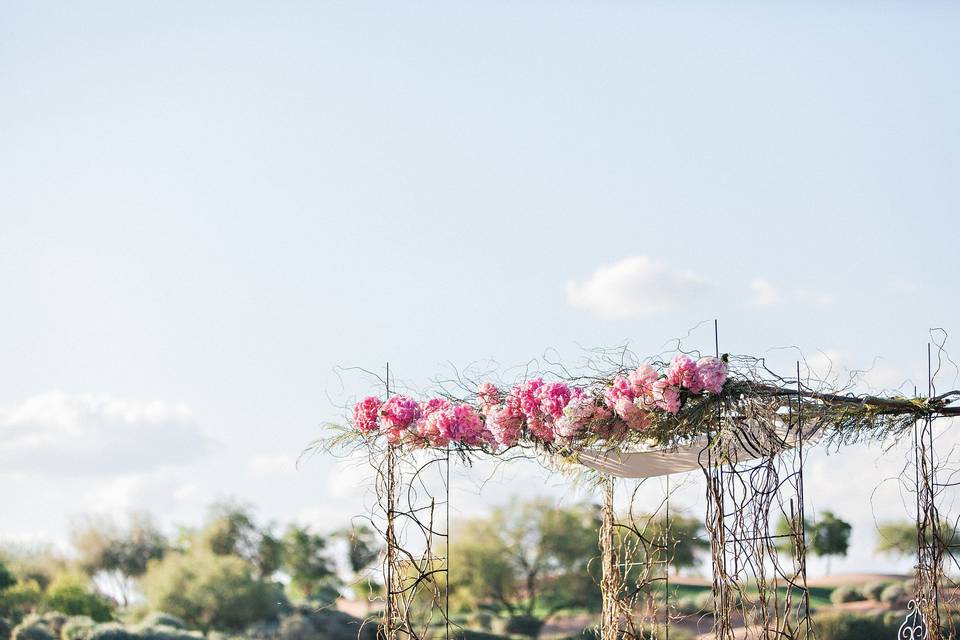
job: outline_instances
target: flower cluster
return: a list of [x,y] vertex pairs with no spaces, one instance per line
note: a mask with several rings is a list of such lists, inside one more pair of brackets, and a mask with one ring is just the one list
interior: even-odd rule
[[354,428],[366,435],[383,434],[391,445],[407,445],[411,447],[446,447],[452,444],[493,449],[515,446],[523,440],[545,443],[560,442],[566,444],[590,435],[604,436],[625,428],[642,433],[648,429],[658,413],[677,414],[686,398],[704,394],[720,394],[728,377],[728,364],[719,358],[705,357],[696,361],[684,354],[676,355],[663,372],[646,363],[624,375],[617,375],[600,389],[596,386],[576,387],[560,381],[545,381],[539,377],[516,384],[504,393],[490,382],[483,383],[477,391],[475,404],[453,402],[439,397],[422,403],[403,395],[394,395],[384,402],[375,397],[366,397],[354,406],[353,417]]

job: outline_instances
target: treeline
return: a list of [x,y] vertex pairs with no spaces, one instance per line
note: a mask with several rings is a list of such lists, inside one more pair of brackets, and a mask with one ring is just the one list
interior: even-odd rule
[[85,616],[96,622],[140,616],[148,611],[161,611],[176,617],[195,629],[240,630],[255,622],[275,620],[287,602],[332,603],[344,588],[344,571],[338,572],[335,550],[342,550],[347,569],[356,579],[358,587],[368,583],[359,579],[380,554],[380,544],[373,530],[361,526],[325,535],[294,524],[281,531],[258,523],[249,509],[230,502],[213,506],[203,527],[181,529],[175,537],[166,537],[149,517],[134,515],[124,527],[108,520],[88,519],[75,527],[70,536],[74,554],[68,557],[46,548],[7,547],[0,551],[0,616],[13,626],[29,615],[55,611],[68,616]]

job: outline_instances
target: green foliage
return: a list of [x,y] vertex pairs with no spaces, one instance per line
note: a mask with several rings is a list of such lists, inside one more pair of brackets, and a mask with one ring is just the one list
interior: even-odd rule
[[881,602],[888,605],[894,605],[904,600],[906,595],[904,588],[898,584],[890,584],[881,592],[880,599]]
[[43,600],[44,606],[49,609],[61,612],[66,615],[75,616],[81,615],[88,616],[98,622],[105,622],[112,619],[112,607],[109,601],[89,590],[89,582],[86,578],[72,574],[63,574],[54,579],[48,588]]
[[231,502],[223,502],[214,505],[211,509],[209,522],[201,534],[204,545],[216,555],[233,555],[244,559],[253,567],[258,578],[266,579],[272,576],[281,566],[283,550],[282,543],[275,538],[268,528],[262,528],[257,525],[250,509],[243,505]]
[[339,532],[338,535],[346,541],[348,546],[348,558],[351,569],[354,574],[359,574],[370,566],[380,555],[382,548],[378,534],[370,527],[366,525],[359,525]]
[[849,540],[852,529],[850,524],[837,517],[830,511],[824,511],[820,519],[813,528],[813,536],[810,544],[812,552],[818,556],[828,557],[828,574],[829,572],[829,559],[833,556],[845,556],[849,547]]
[[9,621],[4,618],[0,617],[0,640],[8,640],[10,637],[13,628]]
[[600,522],[598,510],[591,505],[576,505],[563,509],[556,508],[549,500],[532,500],[494,509],[489,517],[460,522],[451,540],[451,563],[456,572],[452,577],[452,587],[457,599],[473,608],[483,604],[504,611],[515,617],[548,617],[560,608],[597,606],[599,599],[596,577],[591,575],[590,560],[597,555],[597,532]]
[[97,625],[96,622],[87,616],[73,616],[66,621],[61,630],[60,634],[61,640],[89,640],[90,635]]
[[[658,545],[666,545],[670,559],[669,567],[679,569],[697,566],[700,560],[696,553],[710,548],[709,541],[701,535],[704,528],[702,519],[675,514],[671,516],[668,522],[665,516],[654,518],[650,516],[643,516],[639,518],[644,537],[648,540]],[[626,535],[634,536],[633,530],[628,529],[617,529],[617,535],[622,536]]]
[[34,580],[22,580],[0,593],[0,615],[16,622],[20,621],[26,614],[38,608],[43,600],[43,593],[39,584]]
[[537,637],[544,623],[543,619],[530,615],[519,615],[510,617],[506,625],[505,630],[508,634],[515,635],[521,635],[533,638]]
[[833,590],[830,597],[831,602],[835,604],[840,604],[850,602],[861,601],[865,600],[864,595],[858,590],[850,586],[840,586]]
[[291,526],[283,539],[283,567],[290,577],[291,589],[295,595],[307,599],[327,600],[327,605],[337,597],[337,581],[332,562],[326,553],[326,541],[322,536],[312,533],[305,527]]
[[165,611],[180,618],[192,626],[204,629],[238,630],[255,621],[276,619],[278,603],[284,599],[279,585],[259,579],[254,573],[254,569],[245,559],[232,555],[220,555],[198,547],[185,553],[169,553],[162,559],[151,563],[143,580],[144,593],[151,608],[158,611]]
[[42,620],[37,616],[29,616],[13,629],[11,636],[11,640],[56,640],[56,635],[50,627]]
[[[912,557],[917,553],[918,541],[918,531],[916,523],[911,521],[890,521],[879,524],[877,531],[877,542],[876,549],[878,553],[902,557]],[[944,546],[949,547],[960,545],[960,533],[947,520],[940,522],[939,533],[939,540]],[[927,529],[925,543],[933,544],[933,532]]]
[[151,626],[140,625],[135,630],[137,635],[140,640],[202,640],[204,635],[199,632],[195,631],[189,631],[182,629],[163,625]]
[[9,569],[5,563],[0,558],[0,592],[1,592],[16,584],[17,579],[13,572]]
[[891,583],[882,581],[877,581],[866,584],[861,590],[861,593],[867,598],[876,602],[881,602],[881,595],[884,589]]
[[817,640],[875,640],[886,637],[893,637],[897,627],[889,627],[880,616],[856,615],[843,613],[835,614],[814,615],[813,626]]
[[697,595],[694,600],[696,606],[698,611],[708,612],[712,612],[715,604],[712,591],[706,590]]

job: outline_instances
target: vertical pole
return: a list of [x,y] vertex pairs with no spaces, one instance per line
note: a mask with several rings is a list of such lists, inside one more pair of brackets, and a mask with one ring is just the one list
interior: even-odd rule
[[448,442],[446,453],[446,475],[445,484],[446,492],[445,515],[446,522],[445,529],[446,536],[445,543],[445,603],[444,618],[445,624],[446,640],[450,640],[450,581],[451,577],[450,568],[450,540],[451,536],[450,523],[450,446]]
[[[395,613],[394,606],[395,591],[394,586],[394,573],[396,560],[395,521],[394,505],[395,491],[395,455],[392,447],[388,442],[387,449],[387,474],[386,529],[386,566],[385,587],[386,595],[384,628],[386,640],[394,640],[397,634],[394,622]],[[386,362],[386,398],[390,397],[390,377],[389,362]]]
[[613,477],[607,476],[604,483],[604,500],[602,510],[602,519],[599,544],[601,553],[601,585],[602,609],[600,631],[601,640],[616,640],[618,635],[619,617],[619,608],[618,603],[620,588],[620,582],[614,547],[614,530],[615,522],[613,501],[614,495]]
[[805,611],[803,616],[805,631],[805,638],[809,639],[810,635],[810,614],[811,616],[809,593],[807,582],[805,527],[805,513],[803,475],[804,460],[803,455],[803,426],[802,403],[802,391],[800,379],[800,364],[798,360],[796,364],[797,378],[797,406],[798,444],[799,467],[797,481],[797,495],[800,518],[800,543],[798,547],[799,561],[799,567],[801,575]]
[[668,473],[666,477],[666,515],[665,538],[664,543],[666,547],[665,568],[665,640],[669,640],[670,636],[670,578],[669,574],[673,553],[674,546],[672,542],[671,533],[670,506],[670,474]]

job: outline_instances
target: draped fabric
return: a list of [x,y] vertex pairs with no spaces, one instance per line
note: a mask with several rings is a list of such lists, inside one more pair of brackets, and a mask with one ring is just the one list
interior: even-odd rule
[[[700,469],[707,465],[708,440],[704,437],[683,445],[631,452],[611,450],[584,450],[578,453],[578,463],[602,473],[621,478],[642,478],[657,477]],[[799,441],[797,426],[783,423],[772,429],[763,426],[751,420],[727,435],[726,441],[734,443],[727,447],[726,459],[733,463],[750,461],[795,447]],[[820,432],[815,425],[804,425],[803,445],[814,444],[819,438]]]

